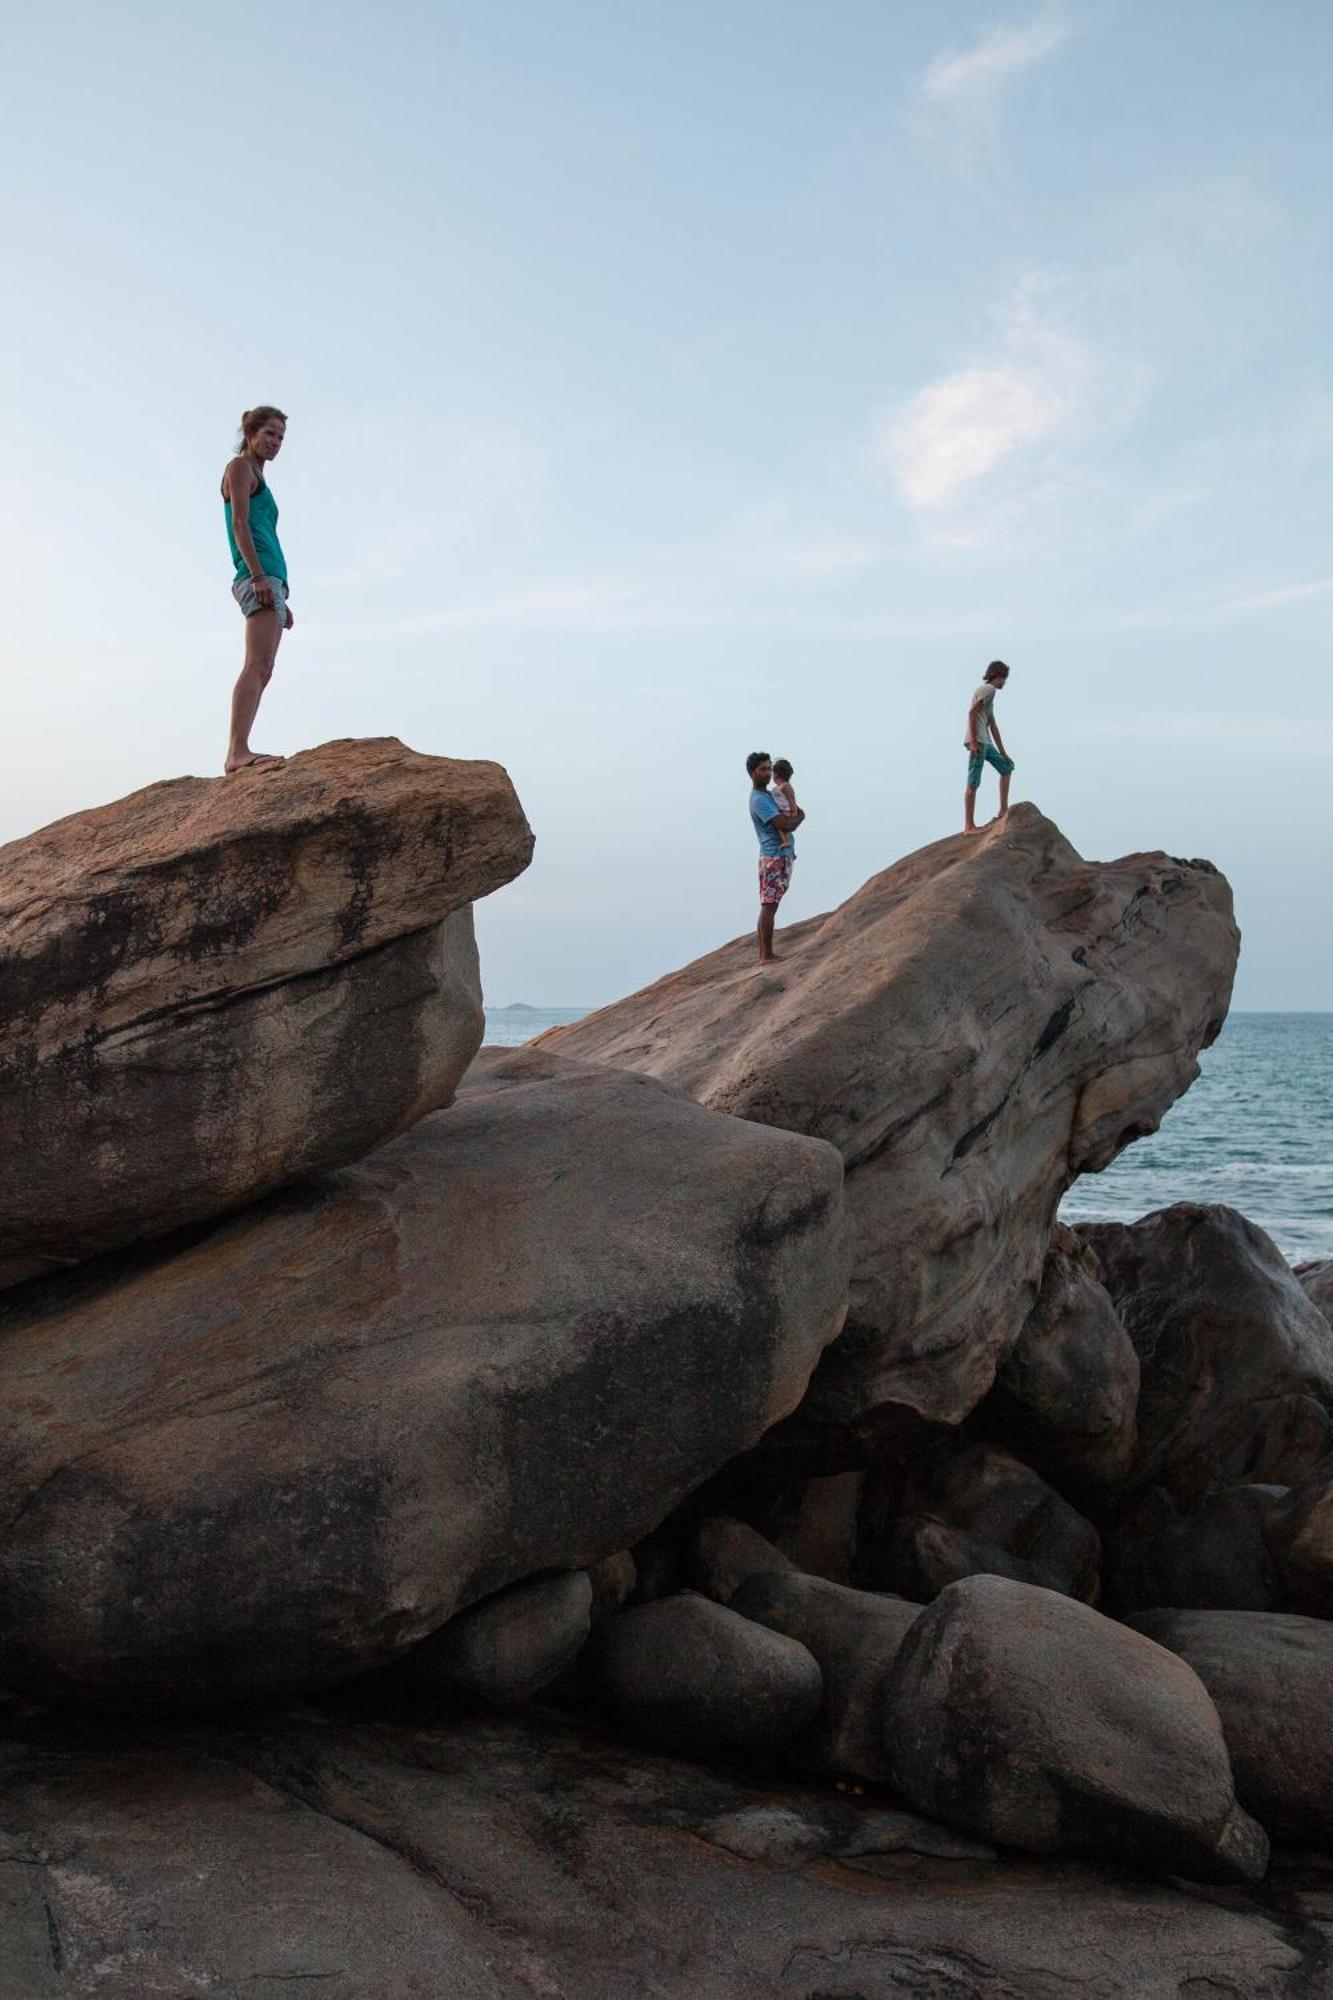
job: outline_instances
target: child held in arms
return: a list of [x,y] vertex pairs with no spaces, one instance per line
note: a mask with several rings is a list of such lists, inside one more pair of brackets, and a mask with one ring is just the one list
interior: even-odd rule
[[[794,816],[797,811],[797,802],[792,783],[793,767],[787,759],[779,758],[773,762],[773,780],[769,788],[771,796],[775,799],[782,814]],[[788,833],[783,836],[783,847],[794,855],[794,834]]]

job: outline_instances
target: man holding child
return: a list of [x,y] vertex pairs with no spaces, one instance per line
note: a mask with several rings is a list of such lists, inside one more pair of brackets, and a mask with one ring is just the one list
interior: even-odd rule
[[750,781],[750,815],[758,839],[760,908],[756,931],[761,965],[777,961],[773,946],[774,924],[778,905],[790,885],[795,856],[794,833],[805,817],[790,790],[791,766],[784,761],[781,782],[785,788],[780,795],[768,789],[776,769],[767,751],[754,751],[746,758],[746,768]]

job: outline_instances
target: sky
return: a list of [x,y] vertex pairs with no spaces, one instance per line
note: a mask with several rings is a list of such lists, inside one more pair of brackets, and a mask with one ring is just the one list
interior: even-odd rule
[[1238,1008],[1333,1009],[1329,802],[1333,447],[1333,8],[1317,0],[1068,0],[1010,9],[949,0],[394,0],[201,7],[49,3],[0,15],[6,91],[0,508],[7,693],[0,841],[168,776],[219,771],[241,639],[217,489],[243,407],[274,401],[291,419],[273,476],[295,612],[254,742],[287,752],[334,737],[395,734],[420,751],[502,761],[538,835],[532,869],[477,910],[487,1001],[600,1005],[750,927],[757,898],[745,752],[789,756],[808,819],[785,921],[833,907],[876,870],[961,823],[965,707],[989,658],[1013,668],[997,709],[1015,781],[1092,858],[1154,848],[1213,859],[1233,881],[1243,936]]

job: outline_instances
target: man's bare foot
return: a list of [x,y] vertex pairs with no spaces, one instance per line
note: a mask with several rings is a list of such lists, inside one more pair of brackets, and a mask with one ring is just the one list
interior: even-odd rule
[[975,835],[981,830],[975,825],[968,825],[963,828],[964,835]]
[[284,756],[268,753],[248,752],[228,757],[224,766],[224,775],[232,775],[242,770],[275,768],[281,766],[285,761]]
[[774,953],[760,954],[758,962],[761,966],[773,964],[781,962],[778,954]]

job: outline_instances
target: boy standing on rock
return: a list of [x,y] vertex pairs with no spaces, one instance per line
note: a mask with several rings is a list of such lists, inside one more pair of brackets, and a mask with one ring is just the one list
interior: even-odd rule
[[965,833],[976,833],[975,812],[976,795],[984,765],[989,762],[999,773],[999,818],[1007,814],[1010,777],[1015,767],[1004,751],[1004,745],[993,712],[994,697],[1007,683],[1009,668],[1003,661],[994,660],[987,666],[982,684],[975,691],[968,713],[965,746],[969,755],[965,794]]
[[790,885],[795,856],[794,842],[788,838],[805,819],[804,810],[782,811],[778,800],[767,790],[773,775],[773,764],[767,751],[754,751],[746,758],[746,769],[751,782],[750,813],[759,843],[759,874],[760,906],[757,930],[760,964],[774,963],[773,933],[777,907]]

